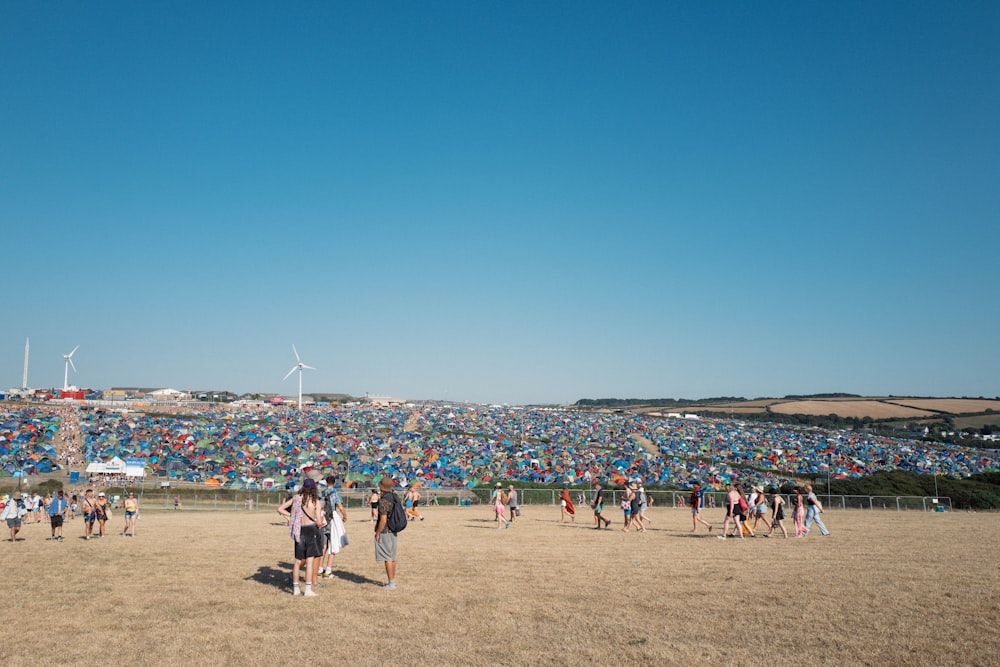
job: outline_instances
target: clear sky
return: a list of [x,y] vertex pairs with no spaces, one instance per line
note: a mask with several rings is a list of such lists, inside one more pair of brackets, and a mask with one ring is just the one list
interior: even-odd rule
[[139,386],[295,393],[293,342],[308,365],[303,390],[512,403],[570,402],[583,397],[750,397],[822,392],[971,396],[1000,394],[1000,2],[715,3],[635,2],[244,2],[7,2],[0,5],[0,387],[20,386],[25,337],[31,337],[30,386],[62,386],[64,354],[80,344],[70,382],[84,387]]

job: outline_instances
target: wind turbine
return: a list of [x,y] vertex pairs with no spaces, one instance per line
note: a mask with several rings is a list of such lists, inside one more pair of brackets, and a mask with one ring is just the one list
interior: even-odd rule
[[298,404],[299,410],[302,411],[302,371],[307,369],[310,370],[316,370],[316,369],[303,363],[300,358],[293,343],[292,345],[293,351],[297,361],[296,365],[289,371],[283,379],[283,382],[285,380],[295,372],[298,371],[299,375]]
[[80,346],[78,345],[68,354],[63,355],[65,362],[64,385],[63,390],[68,392],[68,372],[71,365],[75,373],[77,370],[73,364],[72,357]]
[[26,390],[28,386],[28,375],[30,343],[30,338],[26,338],[26,341],[24,357],[24,364],[22,384],[22,390]]

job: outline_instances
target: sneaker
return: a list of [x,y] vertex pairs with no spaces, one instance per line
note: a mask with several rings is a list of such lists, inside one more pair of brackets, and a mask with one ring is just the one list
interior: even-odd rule
[[391,581],[382,587],[386,590],[395,590],[396,586],[394,581]]
[[726,538],[726,536],[722,535],[720,535],[716,537],[720,540],[725,540]]
[[308,589],[301,594],[305,597],[311,597],[318,596],[318,595],[315,591]]
[[56,538],[58,542],[62,542],[64,537],[60,536]]
[[301,591],[298,587],[294,587],[292,592],[293,596],[297,596],[302,595]]

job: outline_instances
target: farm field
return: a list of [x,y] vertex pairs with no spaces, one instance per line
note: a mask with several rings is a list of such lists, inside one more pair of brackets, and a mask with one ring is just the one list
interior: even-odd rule
[[870,417],[874,419],[914,418],[933,417],[934,413],[923,410],[872,400],[838,400],[834,401],[818,400],[802,400],[777,403],[769,407],[773,413],[788,414],[819,415],[836,414],[841,417],[852,418]]
[[[60,641],[54,641],[51,623],[22,623],[15,638],[0,644],[1,664],[270,665],[305,659],[324,660],[314,652],[325,647],[350,664],[466,665],[721,664],[886,665],[995,664],[994,620],[1000,615],[1000,576],[995,557],[1000,544],[999,514],[833,511],[823,514],[832,537],[717,540],[723,510],[705,510],[716,531],[691,533],[690,515],[685,509],[653,508],[647,534],[592,529],[590,510],[580,507],[576,523],[559,525],[559,507],[526,505],[517,525],[498,531],[487,507],[422,507],[426,521],[411,524],[400,536],[398,590],[383,591],[384,569],[375,562],[367,510],[349,510],[350,545],[338,556],[338,570],[313,599],[291,596],[288,584],[293,547],[283,520],[273,512],[144,510],[136,538],[119,537],[121,514],[110,520],[111,536],[84,542],[81,519],[67,522],[65,543],[49,542],[47,524],[25,526],[19,543],[0,542],[0,555],[15,566],[0,586],[1,597],[19,618],[56,619]],[[620,525],[620,511],[605,512]]]
[[930,410],[955,414],[983,412],[991,409],[1000,413],[1000,400],[976,399],[889,399],[895,403],[925,410]]

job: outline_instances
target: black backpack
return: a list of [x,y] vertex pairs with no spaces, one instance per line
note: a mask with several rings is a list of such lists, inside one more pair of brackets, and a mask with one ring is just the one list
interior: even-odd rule
[[407,517],[404,509],[398,498],[394,492],[390,492],[393,499],[393,504],[391,509],[387,516],[386,529],[390,532],[396,534],[403,531],[407,527],[408,523]]
[[328,526],[332,523],[332,519],[335,509],[332,503],[332,498],[333,492],[329,493],[324,493],[324,511],[327,521]]

